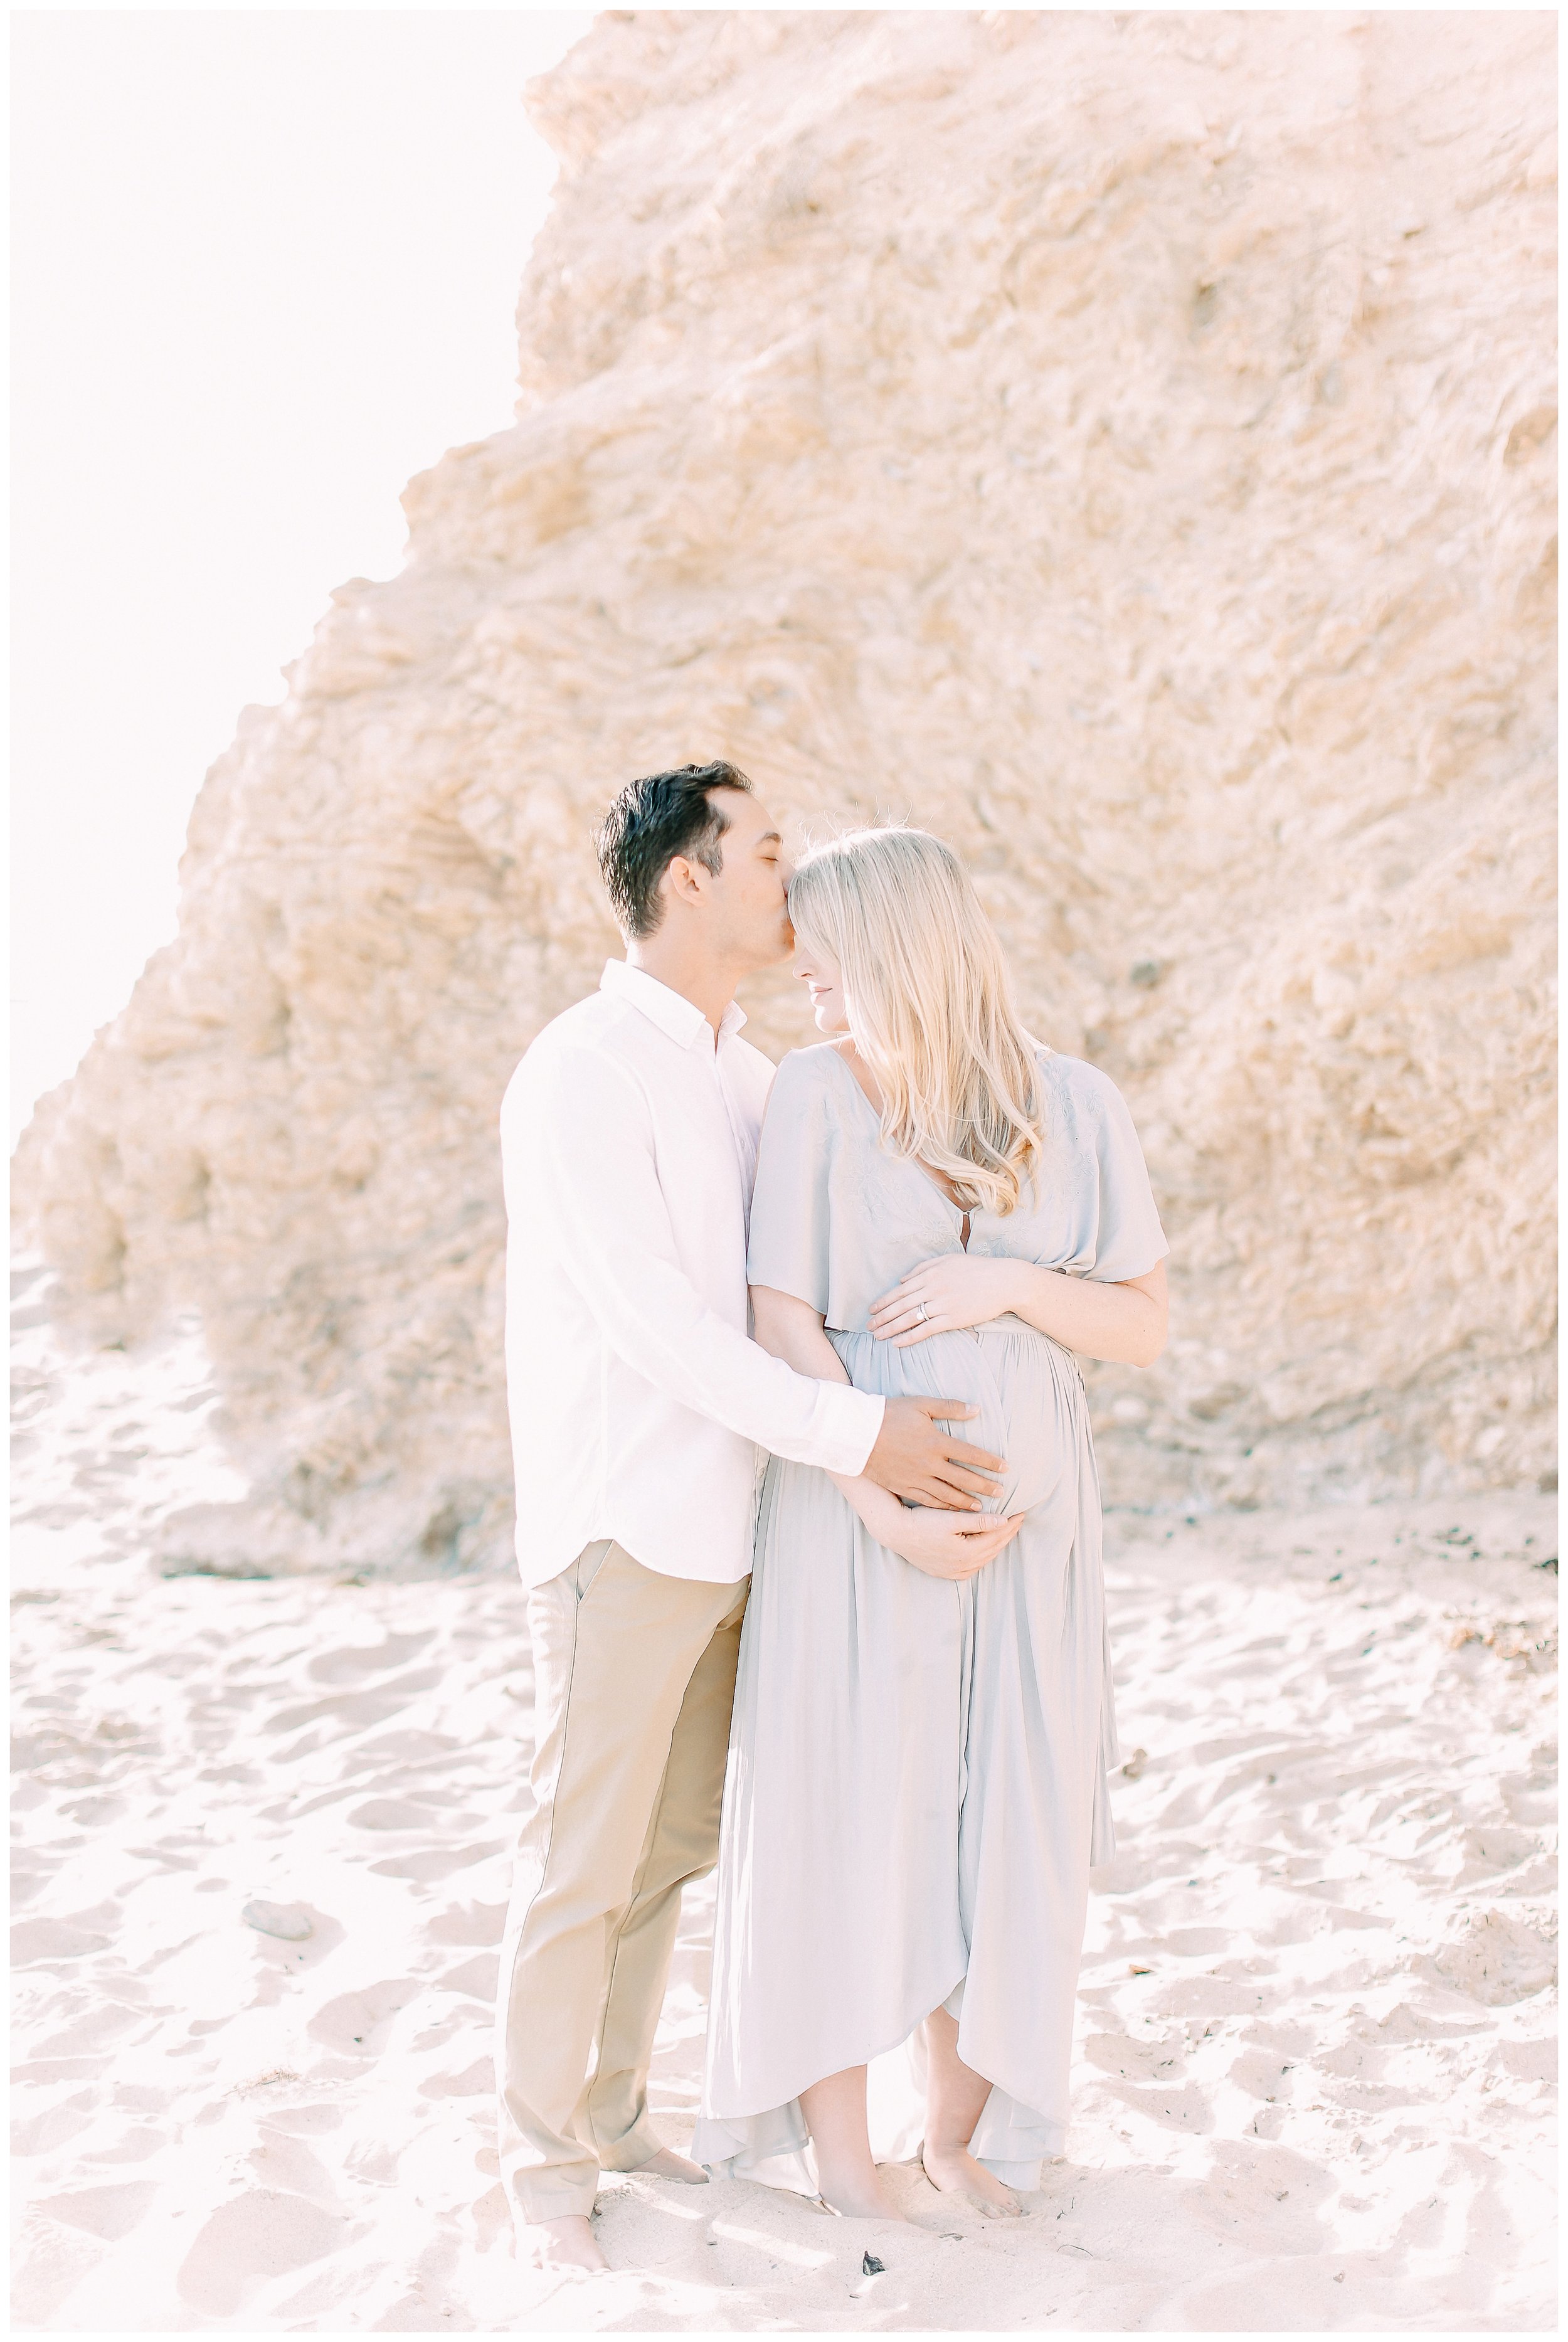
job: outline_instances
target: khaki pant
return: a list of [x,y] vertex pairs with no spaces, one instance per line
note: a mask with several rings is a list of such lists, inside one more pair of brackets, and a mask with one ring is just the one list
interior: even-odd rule
[[646,2078],[678,1922],[682,1886],[714,1867],[726,1751],[746,1585],[694,1582],[651,1573],[614,1543],[598,1543],[528,1598],[534,1684],[534,1808],[521,1836],[498,1984],[496,2037],[501,2173],[516,2212],[526,2222],[591,2211],[600,2169],[634,2169],[660,2147],[647,2113]]

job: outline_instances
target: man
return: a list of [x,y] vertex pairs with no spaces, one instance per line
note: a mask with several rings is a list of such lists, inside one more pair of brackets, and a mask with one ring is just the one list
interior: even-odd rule
[[741,772],[722,763],[652,775],[623,789],[600,834],[601,867],[627,947],[594,996],[556,1018],[534,1042],[509,1085],[500,1119],[508,1224],[506,1356],[517,1493],[517,1538],[534,1666],[534,1810],[523,1832],[499,1979],[496,2046],[502,2170],[530,2257],[544,2267],[604,2267],[589,2223],[600,2169],[632,2170],[702,2185],[706,2175],[656,2137],[647,2112],[646,2076],[685,1883],[713,1868],[761,1450],[877,1481],[910,1501],[952,1510],[955,1542],[1001,1463],[937,1428],[974,1410],[954,1401],[884,1398],[798,1375],[747,1338],[746,1219],[771,1062],[738,1038],[737,980],[791,952],[782,838]]

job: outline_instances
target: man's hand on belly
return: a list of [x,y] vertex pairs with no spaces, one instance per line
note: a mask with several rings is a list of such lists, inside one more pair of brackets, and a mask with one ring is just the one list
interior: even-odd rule
[[925,1397],[896,1397],[886,1400],[882,1429],[864,1469],[864,1476],[913,1505],[967,1512],[983,1509],[981,1499],[996,1495],[1004,1459],[964,1443],[941,1426],[945,1423],[971,1420],[979,1411],[968,1403]]

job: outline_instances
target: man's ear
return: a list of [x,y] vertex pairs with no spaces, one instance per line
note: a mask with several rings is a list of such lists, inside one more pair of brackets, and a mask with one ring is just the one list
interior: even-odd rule
[[708,875],[704,870],[698,876],[699,866],[684,855],[672,857],[661,884],[667,886],[674,898],[691,904],[701,903],[703,893],[702,879]]

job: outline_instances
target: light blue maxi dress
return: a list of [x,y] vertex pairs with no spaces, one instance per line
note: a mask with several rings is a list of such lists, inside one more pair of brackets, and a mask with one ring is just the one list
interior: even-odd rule
[[[981,1411],[959,1434],[1007,1459],[999,1509],[1029,1516],[998,1559],[962,1586],[924,1575],[874,1541],[822,1470],[774,1457],[763,1485],[724,1789],[704,2102],[692,2152],[715,2172],[816,2192],[799,2091],[839,2069],[868,2063],[874,2151],[885,2161],[919,2151],[923,2076],[914,2029],[938,2006],[958,2017],[960,2057],[994,2085],[972,2150],[1003,2180],[1027,2190],[1064,2144],[1074,2007],[1091,1865],[1114,1852],[1106,1772],[1117,1760],[1101,1559],[1101,1507],[1084,1386],[1071,1354],[1014,1316],[898,1350],[866,1330],[870,1306],[924,1260],[960,1251],[962,1215],[917,1166],[882,1148],[878,1118],[836,1048],[828,1043],[791,1054],[778,1069],[763,1128],[750,1228],[749,1280],[795,1295],[816,1309],[857,1388],[966,1399]],[[1049,1141],[1042,1176],[1009,1217],[974,1212],[968,1249],[1114,1282],[1145,1274],[1168,1252],[1128,1108],[1110,1079],[1085,1062],[1040,1051]]]

